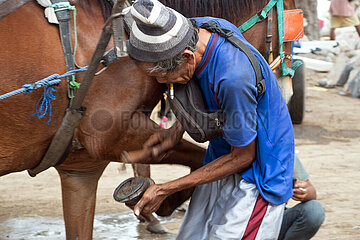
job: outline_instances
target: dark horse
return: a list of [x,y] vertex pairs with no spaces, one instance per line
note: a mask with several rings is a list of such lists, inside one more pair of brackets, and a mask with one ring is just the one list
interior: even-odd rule
[[[148,113],[160,99],[165,87],[151,78],[145,76],[127,56],[119,59],[109,66],[107,70],[95,78],[83,105],[87,107],[86,113],[75,133],[74,140],[76,144],[64,162],[56,167],[61,180],[63,207],[67,239],[91,239],[92,235],[97,185],[99,178],[110,161],[120,161],[122,152],[140,149],[143,143],[150,135],[159,130],[158,126],[148,118]],[[66,69],[57,26],[48,23],[44,17],[43,10],[34,0],[0,20],[0,63],[1,95],[19,88],[24,84],[34,82],[54,73],[64,73]],[[0,176],[10,173],[30,169],[38,165],[58,128],[68,104],[66,80],[57,87],[56,100],[52,102],[52,118],[50,126],[46,124],[47,120],[30,116],[34,112],[36,103],[42,94],[42,89],[27,95],[17,95],[0,102],[1,133],[0,142]],[[77,8],[78,46],[76,60],[82,66],[87,65],[96,46],[103,24],[103,13],[108,13],[111,6],[107,0],[78,0],[69,2]],[[174,7],[186,15],[212,15],[226,18],[238,25],[265,6],[266,1],[234,0],[195,1],[164,1],[168,5]],[[161,163],[174,163],[183,164],[195,169],[201,166],[204,150],[183,140],[178,147],[162,159]],[[265,22],[256,25],[245,34],[246,38],[262,52],[264,48]],[[173,209],[189,196],[190,191],[183,195],[172,198],[177,201],[169,201],[164,203],[174,203],[163,208],[161,214],[165,215],[170,214]],[[285,1],[286,8],[294,8],[293,0]],[[81,80],[83,74],[79,73],[76,79]],[[184,9],[178,9],[181,4]]]

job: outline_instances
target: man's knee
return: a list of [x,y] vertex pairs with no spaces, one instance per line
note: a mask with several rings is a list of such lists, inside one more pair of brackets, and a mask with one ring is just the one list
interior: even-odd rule
[[310,201],[303,203],[303,209],[302,214],[303,212],[303,218],[306,219],[308,226],[310,226],[317,230],[321,225],[323,222],[325,218],[325,211],[322,205],[319,201],[315,200],[310,200]]

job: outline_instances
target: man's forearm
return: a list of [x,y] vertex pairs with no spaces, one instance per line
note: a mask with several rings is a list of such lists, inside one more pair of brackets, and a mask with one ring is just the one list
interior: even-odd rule
[[243,171],[249,167],[255,158],[256,145],[255,140],[247,146],[242,148],[238,148],[230,153],[219,158],[206,165],[187,175],[181,178],[162,184],[164,186],[162,188],[165,194],[170,194],[189,188],[199,185],[215,181],[226,177],[232,174],[237,173]]

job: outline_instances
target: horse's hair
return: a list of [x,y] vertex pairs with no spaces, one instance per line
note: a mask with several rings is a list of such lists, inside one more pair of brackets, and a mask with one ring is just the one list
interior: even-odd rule
[[[258,11],[264,7],[269,0],[160,0],[163,4],[181,13],[186,17],[190,17],[209,16],[223,18],[228,20],[241,18],[244,15],[248,16],[249,12],[254,12]],[[107,19],[111,14],[113,4],[113,0],[98,0],[101,6],[104,19]]]
[[209,16],[223,18],[228,20],[241,18],[244,15],[248,16],[250,12],[256,12],[266,6],[267,0],[160,0],[163,4],[169,7],[174,9],[182,14],[187,17],[192,17]]
[[[98,0],[99,3],[101,7],[102,13],[105,21],[111,14],[113,5],[113,0]],[[83,6],[89,6],[92,8],[94,4],[94,1],[92,0],[71,0],[72,4],[76,3]],[[95,12],[95,9],[94,10]]]
[[113,5],[113,1],[111,0],[98,0],[101,6],[102,12],[104,19],[105,21],[111,14]]

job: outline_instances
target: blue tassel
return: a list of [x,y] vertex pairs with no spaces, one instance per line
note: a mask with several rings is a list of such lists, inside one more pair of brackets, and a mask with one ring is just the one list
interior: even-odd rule
[[[56,91],[53,87],[48,85],[44,87],[44,92],[43,94],[36,105],[36,113],[32,115],[34,116],[38,116],[39,119],[45,117],[47,113],[49,113],[49,117],[48,124],[49,125],[51,121],[51,117],[52,113],[51,114],[52,108],[51,101],[56,99],[55,95],[54,94]],[[41,101],[41,105],[40,103]]]

